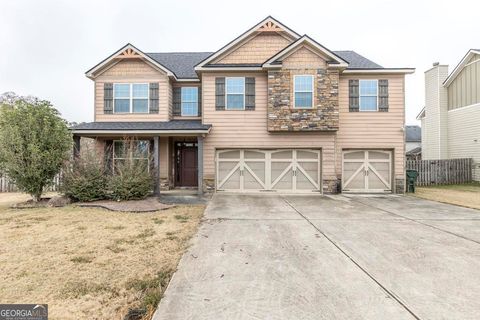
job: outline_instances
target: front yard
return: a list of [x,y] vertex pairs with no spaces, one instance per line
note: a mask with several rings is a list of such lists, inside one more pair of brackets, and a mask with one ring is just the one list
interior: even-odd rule
[[19,194],[0,193],[0,295],[2,303],[48,303],[50,319],[123,319],[129,308],[146,308],[152,313],[159,299],[191,237],[195,232],[204,210],[204,205],[178,206],[167,210],[150,213],[129,213],[113,212],[102,209],[74,207],[30,209],[20,210],[9,209],[7,205],[27,199]]
[[473,208],[480,209],[480,183],[471,183],[467,184],[451,185],[446,185],[426,187],[417,187],[416,190],[415,196],[426,199],[457,205]]

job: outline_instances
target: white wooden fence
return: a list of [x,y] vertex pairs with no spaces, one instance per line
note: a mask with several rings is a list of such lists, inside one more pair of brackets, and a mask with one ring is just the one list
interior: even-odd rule
[[[17,192],[18,190],[16,186],[4,173],[0,172],[0,192]],[[54,179],[53,184],[44,191],[59,191],[60,181],[60,175],[56,175]]]
[[406,161],[406,169],[416,170],[418,174],[416,185],[423,186],[445,184],[452,184],[467,183],[472,181],[472,158],[462,158],[460,159],[425,160],[410,160]]

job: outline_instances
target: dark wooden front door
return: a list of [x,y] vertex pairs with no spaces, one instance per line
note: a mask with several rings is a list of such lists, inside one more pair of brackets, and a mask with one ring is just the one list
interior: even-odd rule
[[176,145],[176,174],[176,186],[183,187],[194,187],[198,186],[198,172],[197,174],[198,167],[197,146],[197,142],[177,142]]

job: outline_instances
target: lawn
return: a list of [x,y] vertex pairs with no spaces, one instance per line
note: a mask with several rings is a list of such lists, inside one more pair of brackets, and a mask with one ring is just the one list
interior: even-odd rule
[[129,308],[146,307],[152,313],[158,301],[191,237],[195,232],[204,210],[204,206],[181,206],[152,213],[123,213],[94,208],[69,207],[16,210],[8,208],[9,204],[25,200],[26,196],[19,194],[0,193],[0,295],[2,303],[48,303],[50,319],[123,319]]
[[471,184],[448,185],[435,186],[427,187],[417,187],[414,195],[418,197],[441,202],[463,206],[478,209],[480,209],[480,183],[469,183]]

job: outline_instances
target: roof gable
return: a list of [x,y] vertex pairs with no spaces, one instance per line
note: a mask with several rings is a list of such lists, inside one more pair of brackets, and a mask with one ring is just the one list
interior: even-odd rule
[[307,47],[311,49],[311,51],[315,53],[324,59],[330,66],[334,66],[346,68],[348,66],[348,62],[343,59],[332,51],[328,49],[306,35],[304,35],[288,46],[273,56],[264,63],[263,66],[265,68],[280,67],[282,61],[300,48],[303,47]]
[[91,79],[93,79],[110,67],[114,65],[120,61],[127,59],[138,59],[142,60],[147,63],[151,66],[166,73],[169,76],[175,77],[175,74],[170,70],[137,48],[132,45],[129,43],[108,57],[92,68],[86,72],[86,76]]
[[213,62],[220,57],[226,53],[230,52],[239,46],[243,45],[249,38],[263,32],[268,33],[272,32],[277,33],[282,33],[285,37],[289,37],[293,40],[301,37],[295,32],[281,23],[277,20],[270,16],[269,16],[239,36],[217,51],[212,54],[208,57],[195,66],[195,70],[200,70],[207,65]]
[[480,61],[480,57],[477,58],[473,60],[474,57],[478,55],[480,56],[480,50],[478,49],[470,49],[467,53],[462,59],[452,72],[446,79],[443,84],[447,88],[453,81],[461,72],[463,68],[472,63],[476,63],[476,62]]

